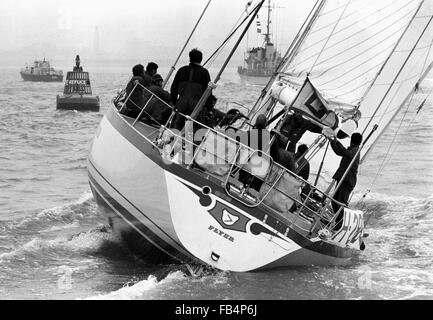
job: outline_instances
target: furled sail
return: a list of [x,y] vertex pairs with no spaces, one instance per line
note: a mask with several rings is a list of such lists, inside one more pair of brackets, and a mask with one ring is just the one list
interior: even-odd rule
[[[262,113],[269,109],[270,101],[280,100],[273,114],[282,107],[290,107],[290,101],[277,99],[291,94],[283,92],[284,88],[293,92],[291,97],[296,97],[307,78],[327,103],[327,107],[344,118],[350,118],[351,112],[358,122],[357,130],[367,136],[377,123],[378,129],[371,137],[363,150],[364,157],[404,104],[408,102],[418,83],[430,70],[433,59],[433,5],[431,0],[333,0],[322,1],[304,33],[285,58],[285,62],[279,70],[279,76],[256,112]],[[328,184],[339,163],[339,158],[330,151],[327,155],[322,174],[323,184]],[[312,159],[313,167],[318,168],[325,151],[325,147]],[[316,139],[317,135],[305,134],[301,142],[310,144]]]

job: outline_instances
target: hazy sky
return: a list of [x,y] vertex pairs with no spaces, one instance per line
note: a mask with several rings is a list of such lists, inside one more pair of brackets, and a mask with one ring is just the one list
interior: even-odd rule
[[[70,48],[82,49],[94,47],[95,27],[98,28],[100,50],[114,54],[124,54],[131,47],[131,43],[138,42],[154,46],[171,48],[181,46],[186,39],[208,0],[73,0],[0,0],[0,52],[11,52],[21,50],[23,54],[44,55],[62,55]],[[243,12],[248,0],[213,0],[189,47],[216,48],[225,37]],[[284,7],[277,10],[273,17],[274,41],[285,49],[316,0],[293,1],[289,0],[274,0],[275,5]],[[248,37],[250,45],[255,45],[258,39],[254,24]],[[259,18],[265,17],[263,8]],[[167,52],[168,55],[176,56],[175,52]],[[247,46],[243,43],[243,49]]]

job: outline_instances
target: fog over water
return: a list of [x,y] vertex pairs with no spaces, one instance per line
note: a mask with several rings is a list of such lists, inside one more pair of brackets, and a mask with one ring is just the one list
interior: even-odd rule
[[[156,1],[144,0],[106,1],[92,0],[88,1],[82,0],[71,1],[59,0],[1,0],[0,5],[0,65],[21,65],[42,57],[55,61],[68,59],[78,52],[83,56],[94,61],[115,60],[129,60],[143,58],[152,55],[158,59],[171,61],[175,58],[208,1],[204,0],[166,0]],[[246,8],[247,0],[212,0],[207,12],[190,43],[189,47],[200,47],[204,52],[205,56],[210,55],[222,42]],[[302,23],[314,4],[315,0],[307,0],[300,3],[285,0],[273,1],[276,7],[271,16],[272,21],[271,30],[273,34],[273,41],[285,51]],[[255,22],[234,59],[241,60],[248,41],[250,47],[260,44],[264,38],[256,33]],[[263,33],[266,22],[266,7],[259,14]],[[259,1],[253,1],[250,9]]]

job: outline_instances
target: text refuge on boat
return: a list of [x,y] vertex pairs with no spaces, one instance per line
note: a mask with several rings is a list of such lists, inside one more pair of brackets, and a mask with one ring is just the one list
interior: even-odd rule
[[76,57],[76,64],[72,71],[67,73],[63,94],[64,95],[57,95],[57,109],[84,111],[99,111],[100,105],[99,96],[92,96],[92,91],[90,79],[88,72],[84,72],[82,67],[80,64],[80,58],[78,54]]

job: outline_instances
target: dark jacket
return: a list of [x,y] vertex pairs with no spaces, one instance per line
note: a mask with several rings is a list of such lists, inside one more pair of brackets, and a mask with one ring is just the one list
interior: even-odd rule
[[[332,148],[336,154],[342,157],[339,167],[333,177],[333,178],[339,182],[343,176],[359,149],[359,145],[352,145],[346,149],[339,141],[335,139],[330,142]],[[350,169],[344,181],[344,183],[354,188],[356,186],[358,170],[359,165],[360,161],[360,156],[359,153],[353,165]]]
[[145,100],[146,100],[145,104],[146,106],[145,111],[147,115],[152,119],[150,120],[156,120],[160,124],[165,125],[170,115],[172,110],[168,105],[172,104],[171,103],[171,97],[170,93],[159,86],[155,85],[148,86],[148,90],[154,94],[152,100],[146,105],[147,100],[151,97],[151,94],[148,92],[145,93]]
[[195,106],[206,89],[211,80],[208,70],[198,64],[190,63],[190,64],[179,69],[173,81],[171,88],[171,100],[178,108],[180,112],[190,115],[192,112]]
[[151,75],[145,71],[143,75],[143,78],[146,84],[145,86],[148,87],[153,84],[152,79],[152,75]]
[[308,181],[310,173],[310,166],[309,162],[304,158],[306,157],[302,157],[301,158],[302,154],[295,154],[295,159],[297,163],[298,166],[297,171],[297,175],[301,177],[306,181]]
[[279,149],[277,155],[278,153],[278,159],[276,160],[275,161],[288,170],[294,172],[296,168],[295,162],[292,153],[286,150],[282,149]]
[[[303,119],[301,115],[297,114],[293,114],[288,116],[285,120],[282,126],[280,131],[291,143],[288,150],[294,153],[298,142],[302,137],[307,130],[316,133],[321,133],[322,129],[318,126],[314,124],[307,120]],[[285,146],[288,142],[283,142]]]
[[143,87],[146,87],[146,82],[142,76],[133,76],[127,85],[126,90],[127,97],[131,97],[127,100],[126,106],[129,111],[134,110],[134,112],[139,112],[140,108],[143,106],[144,100],[144,91]]

